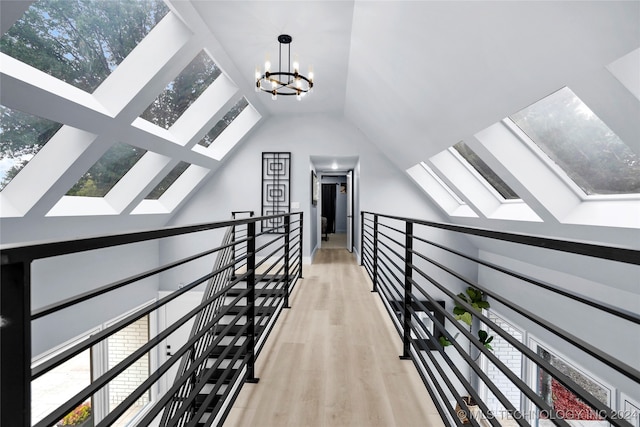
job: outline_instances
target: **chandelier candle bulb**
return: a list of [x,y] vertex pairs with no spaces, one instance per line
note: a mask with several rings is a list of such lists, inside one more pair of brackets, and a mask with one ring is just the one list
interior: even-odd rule
[[299,62],[297,58],[297,55],[294,56],[293,67],[294,73],[299,73]]

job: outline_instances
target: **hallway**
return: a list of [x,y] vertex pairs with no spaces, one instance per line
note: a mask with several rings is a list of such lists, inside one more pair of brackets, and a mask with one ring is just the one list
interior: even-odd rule
[[320,249],[316,255],[313,265],[304,267],[304,279],[299,282],[291,297],[291,309],[283,312],[257,361],[256,376],[260,378],[259,384],[244,384],[224,426],[405,426],[412,425],[439,426],[443,424],[412,362],[400,360],[401,342],[378,296],[370,292],[370,284],[363,270],[357,264],[354,256],[343,249]]

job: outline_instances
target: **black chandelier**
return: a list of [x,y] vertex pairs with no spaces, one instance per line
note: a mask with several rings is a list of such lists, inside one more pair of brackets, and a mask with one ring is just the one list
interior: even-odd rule
[[[269,59],[265,63],[265,70],[263,74],[258,66],[256,70],[256,89],[271,94],[273,100],[276,100],[278,95],[292,96],[293,94],[299,100],[313,89],[313,73],[309,71],[309,78],[299,73],[299,64],[297,60],[291,63],[291,48],[292,36],[285,34],[281,34],[277,39],[279,43],[279,65],[277,71],[271,71],[271,65]],[[287,68],[285,72],[282,67],[282,46],[287,45],[288,49]],[[293,73],[290,69],[293,68]]]

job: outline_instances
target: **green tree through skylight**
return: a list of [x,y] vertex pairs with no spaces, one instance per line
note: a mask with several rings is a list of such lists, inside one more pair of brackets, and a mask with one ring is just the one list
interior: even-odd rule
[[92,93],[98,86],[124,59],[168,12],[168,8],[162,1],[136,0],[41,0],[34,3],[0,40],[0,51],[79,88]]
[[207,54],[202,50],[174,80],[167,85],[165,89],[141,115],[142,118],[166,129],[172,126],[175,122],[193,103],[204,91],[221,73],[219,69]]
[[595,194],[621,194],[640,193],[640,157],[635,153],[569,89],[565,87],[517,113],[509,117],[588,195]]
[[[53,76],[88,92],[93,92],[99,85],[169,11],[163,0],[40,0],[31,5],[24,15],[0,39],[0,51]],[[0,106],[0,191],[4,188],[12,179],[60,128],[62,124],[54,122]],[[97,189],[91,189],[92,182],[86,181],[85,193],[98,193]],[[113,166],[120,169],[126,167],[126,163]],[[121,176],[127,171],[117,170],[115,174]]]

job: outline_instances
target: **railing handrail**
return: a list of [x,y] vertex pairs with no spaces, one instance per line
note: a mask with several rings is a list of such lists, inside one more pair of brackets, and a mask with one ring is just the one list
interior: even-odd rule
[[[461,385],[476,401],[487,422],[495,427],[501,425],[480,397],[475,385],[471,385],[470,378],[462,378],[456,364],[445,353],[446,346],[451,345],[470,369],[519,425],[529,425],[523,415],[495,383],[475,363],[481,354],[517,387],[522,400],[523,392],[531,405],[550,415],[556,425],[570,427],[561,414],[556,412],[555,406],[539,398],[537,392],[499,359],[472,332],[472,327],[460,324],[459,312],[441,306],[442,294],[450,298],[455,307],[473,314],[473,321],[496,333],[531,363],[544,371],[560,385],[576,395],[598,416],[616,426],[632,426],[610,406],[617,403],[604,403],[590,393],[579,383],[512,336],[469,302],[450,288],[449,278],[482,292],[525,318],[550,332],[581,352],[636,383],[640,383],[640,371],[564,329],[563,323],[555,324],[538,316],[528,308],[519,305],[482,285],[480,280],[470,277],[439,261],[428,251],[424,254],[413,246],[417,242],[427,244],[474,263],[537,286],[619,319],[631,322],[636,326],[640,323],[638,315],[605,302],[600,302],[517,272],[454,249],[447,245],[434,242],[432,238],[424,238],[427,228],[414,232],[417,225],[526,245],[629,264],[640,264],[640,250],[578,241],[571,241],[448,224],[362,211],[362,264],[373,282],[373,291],[379,294],[385,305],[403,342],[403,358],[411,358],[416,365],[430,394],[438,397],[434,402],[444,421],[449,418],[460,426],[459,416],[464,412],[473,426],[480,426],[456,389],[446,376],[431,351],[439,353]],[[422,262],[447,275],[437,278],[426,268],[420,266]],[[456,339],[459,333],[469,344],[468,353]],[[447,400],[450,395],[455,399],[462,411],[454,410]],[[418,315],[418,310],[428,316],[431,326],[427,326]],[[433,297],[423,284],[434,288],[440,298]],[[445,384],[451,394],[443,392],[441,384]],[[456,328],[445,327],[445,319]],[[378,229],[382,227],[391,232],[383,233]],[[440,383],[431,368],[436,368]],[[472,347],[476,350],[478,356],[472,356]],[[431,361],[429,365],[426,361],[426,355]],[[444,342],[439,340],[438,335],[444,338]]]
[[47,241],[43,242],[21,243],[0,245],[0,265],[21,262],[29,262],[34,260],[76,253],[122,245],[142,242],[164,238],[217,229],[235,225],[241,225],[253,222],[299,214],[295,213],[290,213],[213,222],[184,226],[167,227],[135,232],[102,235],[77,239]]
[[[241,369],[249,370],[248,379],[254,378],[257,333],[261,336],[260,347],[275,323],[269,316],[276,318],[283,308],[288,308],[288,294],[302,273],[303,212],[288,213],[142,231],[98,236],[75,240],[5,245],[1,247],[2,297],[0,304],[2,319],[1,385],[2,407],[13,407],[15,411],[1,411],[0,424],[31,425],[30,381],[41,376],[83,351],[105,341],[109,337],[146,315],[163,307],[169,302],[211,279],[217,280],[224,271],[235,271],[234,263],[247,261],[247,272],[229,277],[222,289],[212,289],[213,294],[185,315],[151,337],[140,347],[115,366],[108,368],[86,387],[40,420],[37,425],[52,425],[138,360],[150,351],[161,351],[159,347],[165,338],[189,320],[199,316],[202,310],[213,310],[216,323],[225,313],[236,310],[236,306],[218,310],[228,288],[247,280],[248,294],[225,304],[232,306],[244,298],[249,306],[240,313],[246,313],[249,338],[242,346],[250,353],[246,356],[242,355],[243,367],[237,368],[234,363],[224,369],[224,376],[233,369],[238,371],[233,377],[244,381],[247,376],[240,377]],[[31,307],[31,263],[35,260],[136,243],[224,228],[228,230],[222,244],[213,243],[206,250],[133,275],[48,305],[33,311]],[[212,271],[203,274],[168,295],[129,314],[112,325],[66,349],[41,364],[31,367],[31,327],[34,320],[76,305],[96,296],[137,283],[141,280],[217,252],[219,253]],[[124,413],[130,405],[160,379],[178,359],[171,357],[152,371],[144,382],[100,422],[109,423]],[[270,243],[256,248],[256,240],[266,232],[256,233],[256,222],[277,218],[285,223],[289,234],[268,239]],[[213,410],[219,411],[223,420],[228,412],[228,406],[236,399],[239,388],[220,391],[220,401]],[[266,280],[275,291],[273,296],[256,305],[255,281]],[[204,349],[211,349],[231,327],[240,326],[237,318],[243,315],[234,313],[235,316],[213,340],[207,337]],[[185,353],[200,345],[198,334],[205,335],[217,330],[208,326],[202,329],[177,351]],[[250,232],[238,239],[229,239],[231,226],[246,225]],[[245,243],[247,247],[238,259],[230,259],[231,248]],[[278,248],[266,251],[268,258],[256,263],[255,258],[276,241],[282,242]],[[256,275],[256,268],[263,263],[266,271],[276,271],[275,276]],[[275,263],[286,262],[286,267],[265,265],[276,258]],[[259,315],[254,308],[260,309],[265,308],[258,321],[260,330],[254,328]],[[205,375],[207,379],[214,372],[207,365]],[[199,389],[188,395],[193,402]],[[288,227],[291,222],[299,222],[299,227]],[[285,254],[277,258],[277,251],[281,251]],[[268,325],[260,323],[266,316]],[[227,412],[219,407],[224,404]],[[203,371],[197,365],[194,370]]]
[[378,217],[410,222],[431,227],[509,242],[522,244],[587,256],[626,263],[640,265],[640,250],[628,247],[602,244],[572,239],[560,239],[544,236],[521,233],[498,231],[477,227],[465,226],[449,223],[441,223],[413,218],[381,214],[368,211],[362,211],[363,214],[378,215]]

